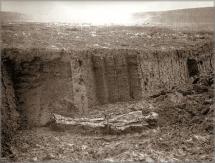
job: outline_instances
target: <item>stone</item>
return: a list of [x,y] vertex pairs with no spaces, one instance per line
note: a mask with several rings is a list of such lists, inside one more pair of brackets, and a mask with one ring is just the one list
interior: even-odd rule
[[168,94],[170,101],[176,104],[181,104],[183,102],[184,98],[183,94],[178,92],[176,92]]

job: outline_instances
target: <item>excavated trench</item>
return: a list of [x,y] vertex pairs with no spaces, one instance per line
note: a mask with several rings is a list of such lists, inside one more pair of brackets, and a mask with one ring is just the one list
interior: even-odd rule
[[71,117],[77,117],[83,115],[87,115],[91,108],[97,105],[126,101],[135,101],[160,93],[163,89],[168,90],[186,83],[192,78],[200,74],[211,72],[214,68],[212,43],[206,43],[193,50],[175,49],[156,51],[128,49],[102,49],[78,51],[57,51],[41,49],[2,49],[2,88],[3,142],[8,142],[3,139],[9,139],[16,129],[20,127],[25,128],[39,126],[43,126],[50,122],[51,118],[50,112]]
[[74,116],[77,114],[86,114],[92,106],[109,103],[113,103],[123,101],[138,100],[142,98],[150,96],[159,92],[164,89],[168,90],[175,86],[186,83],[192,77],[201,73],[209,72],[213,70],[213,57],[210,45],[207,44],[199,48],[200,54],[197,48],[195,51],[176,50],[162,51],[124,50],[110,50],[106,49],[82,51],[62,51],[34,50],[4,49],[3,54],[3,65],[11,79],[2,73],[3,79],[6,78],[13,84],[16,100],[16,109],[23,116],[22,120],[26,121],[25,125],[35,126],[45,125],[49,120],[49,113],[52,112]]

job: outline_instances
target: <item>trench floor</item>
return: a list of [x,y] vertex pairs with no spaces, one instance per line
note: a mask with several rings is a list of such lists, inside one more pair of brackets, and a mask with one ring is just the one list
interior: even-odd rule
[[88,113],[88,118],[100,118],[104,113],[109,114],[125,114],[132,111],[137,110],[151,106],[159,116],[157,127],[145,129],[140,132],[129,132],[122,135],[100,134],[87,134],[75,130],[73,132],[56,128],[45,127],[19,131],[14,137],[11,147],[12,154],[11,159],[18,161],[24,161],[65,160],[71,161],[78,160],[94,161],[98,160],[119,161],[144,161],[148,162],[159,161],[165,162],[170,161],[211,161],[213,156],[213,113],[214,109],[213,98],[213,89],[214,85],[210,86],[200,83],[197,84],[178,88],[175,88],[171,91],[138,102],[120,103],[98,106]]

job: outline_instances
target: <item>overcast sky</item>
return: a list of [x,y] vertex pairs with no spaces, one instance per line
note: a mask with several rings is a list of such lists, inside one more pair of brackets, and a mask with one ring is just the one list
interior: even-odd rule
[[113,22],[111,23],[117,22],[122,23],[130,21],[132,13],[140,12],[155,11],[161,11],[179,9],[187,8],[208,7],[213,7],[213,1],[204,1],[206,0],[198,1],[156,1],[152,2],[146,1],[119,1],[117,2],[111,1],[77,1],[29,1],[31,0],[25,1],[19,1],[3,0],[1,6],[3,11],[10,11],[23,13],[33,15],[37,18],[39,16],[41,21],[47,21],[47,20],[51,21],[72,22],[74,23],[79,22],[86,22],[98,24],[106,22]]

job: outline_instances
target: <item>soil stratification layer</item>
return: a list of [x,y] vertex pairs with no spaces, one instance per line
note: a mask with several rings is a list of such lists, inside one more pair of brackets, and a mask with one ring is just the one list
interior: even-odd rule
[[212,141],[213,133],[213,78],[214,60],[212,32],[201,31],[189,32],[156,27],[77,27],[64,24],[16,23],[16,24],[2,24],[2,62],[1,66],[2,94],[2,137],[3,155],[19,161],[30,160],[128,160],[149,161],[158,160],[162,161],[169,160],[173,161],[182,160],[212,160],[213,145]]

